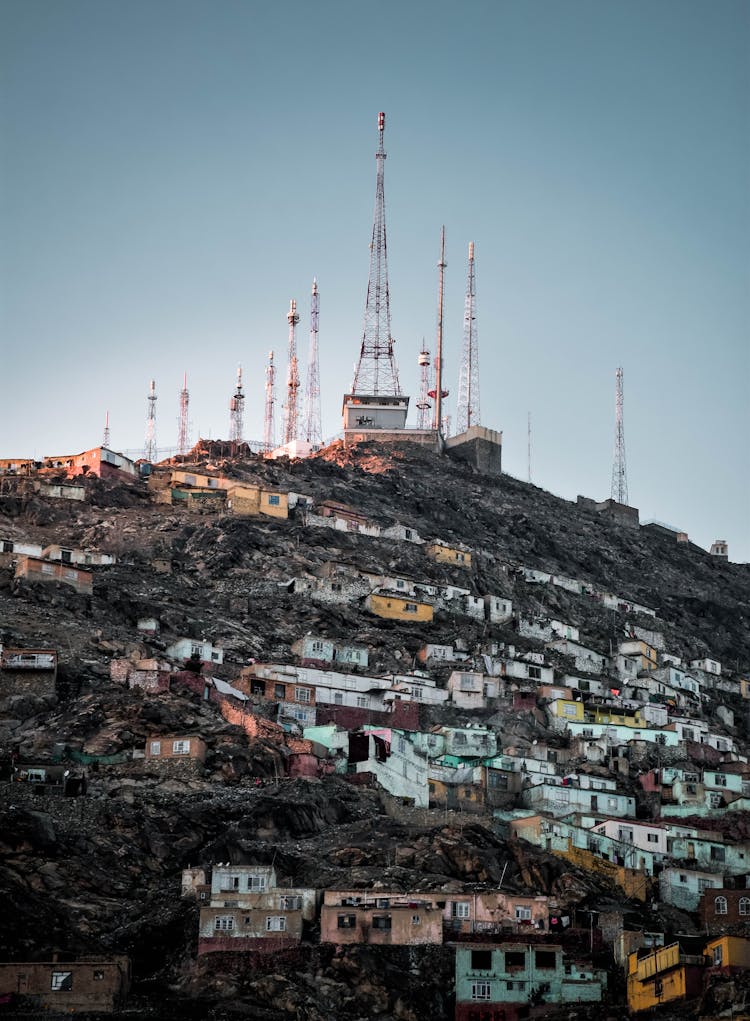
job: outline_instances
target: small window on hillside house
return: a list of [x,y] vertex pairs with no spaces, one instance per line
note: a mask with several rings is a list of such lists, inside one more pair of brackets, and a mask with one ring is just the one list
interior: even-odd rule
[[535,953],[535,967],[538,969],[555,969],[556,965],[556,956],[554,952],[537,950]]
[[275,494],[271,494],[269,497],[268,502],[270,506],[280,506],[280,499],[279,495]]
[[174,740],[172,746],[173,754],[189,754],[190,750],[190,740]]
[[514,969],[524,969],[526,965],[526,954],[522,951],[505,951],[505,970],[508,971]]
[[728,911],[727,905],[727,901],[726,897],[722,896],[716,897],[714,902],[715,910],[715,915],[726,915]]
[[73,987],[73,979],[72,972],[68,971],[53,971],[51,978],[51,991],[71,991]]
[[471,970],[488,971],[492,969],[492,950],[471,950]]

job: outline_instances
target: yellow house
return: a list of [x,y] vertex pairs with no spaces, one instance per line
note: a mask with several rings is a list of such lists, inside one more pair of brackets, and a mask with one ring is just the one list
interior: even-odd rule
[[425,550],[426,554],[432,559],[440,563],[444,563],[468,568],[471,567],[472,555],[470,551],[463,547],[451,545],[440,540],[436,540],[426,545]]
[[407,621],[431,622],[433,618],[433,605],[411,599],[383,593],[372,593],[367,597],[366,606],[372,613],[383,618]]
[[581,721],[585,719],[583,702],[570,699],[556,698],[549,703],[549,710],[552,715],[558,717],[568,720]]
[[746,699],[750,699],[750,680],[746,679],[740,679],[740,693],[742,697]]
[[262,490],[260,496],[260,514],[286,519],[288,516],[288,494],[276,491]]
[[288,495],[285,493],[266,490],[256,485],[238,484],[232,486],[227,492],[227,507],[230,513],[241,516],[256,516],[260,514],[287,519],[288,515]]
[[705,961],[704,955],[687,955],[682,953],[678,942],[665,947],[635,951],[628,956],[627,993],[629,1011],[633,1013],[651,1009],[670,1002],[698,996],[702,989],[702,977]]
[[651,671],[656,669],[658,665],[658,653],[656,649],[643,640],[633,639],[620,644],[620,650],[621,654],[638,659],[639,663],[638,670]]
[[223,477],[216,476],[179,469],[174,469],[171,474],[171,486],[197,487],[207,489],[227,489],[232,485],[231,480]]
[[628,714],[611,709],[595,708],[594,713],[594,722],[598,724],[627,726],[637,728],[645,726],[646,722],[641,715],[640,710],[637,710],[633,713]]
[[705,947],[705,953],[709,959],[709,966],[718,967],[750,968],[750,939],[733,936],[722,936],[707,943]]

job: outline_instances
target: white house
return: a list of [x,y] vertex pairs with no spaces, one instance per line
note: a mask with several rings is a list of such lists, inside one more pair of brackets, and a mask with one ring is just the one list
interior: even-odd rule
[[453,671],[448,679],[447,686],[451,701],[460,708],[473,709],[479,709],[486,708],[489,700],[497,698],[499,691],[499,684],[497,679],[478,672],[458,671]]
[[558,785],[546,782],[525,789],[522,795],[523,804],[527,807],[540,811],[546,811],[555,816],[566,816],[573,812],[598,813],[620,817],[635,818],[635,798],[612,791],[601,792],[586,788]]
[[195,657],[201,661],[217,664],[222,664],[224,660],[224,651],[220,646],[216,646],[206,640],[198,640],[187,638],[181,638],[169,646],[165,651],[166,656],[175,661],[187,660]]
[[547,647],[573,659],[576,669],[591,673],[602,673],[607,663],[607,657],[576,642],[565,639],[558,639],[547,643]]
[[721,675],[722,670],[720,662],[704,657],[704,658],[691,661],[689,666],[693,669],[699,670],[717,676]]
[[686,911],[697,911],[700,899],[704,890],[714,888],[718,889],[723,887],[723,877],[717,874],[680,867],[668,867],[663,870],[659,877],[660,899],[665,903]]

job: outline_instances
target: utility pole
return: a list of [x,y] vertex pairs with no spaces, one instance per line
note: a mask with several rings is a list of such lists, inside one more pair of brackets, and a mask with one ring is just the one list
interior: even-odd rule
[[296,299],[291,299],[287,318],[289,326],[288,353],[287,396],[285,407],[284,444],[290,444],[298,439],[298,399],[299,381],[298,362],[296,350],[296,327],[299,322],[300,318],[296,308]]
[[628,492],[623,417],[623,370],[620,366],[616,371],[616,419],[614,452],[611,487],[611,499],[617,502],[628,505]]
[[322,445],[322,423],[320,393],[319,359],[318,340],[319,316],[319,296],[317,280],[313,279],[311,298],[311,316],[306,399],[306,416],[304,430],[304,438],[310,445]]
[[390,302],[387,263],[387,249],[384,189],[384,165],[386,157],[384,146],[385,113],[379,112],[378,117],[379,146],[376,155],[376,190],[373,228],[370,246],[370,267],[361,347],[352,387],[352,394],[384,395],[401,396],[401,391],[393,348],[394,343],[391,333]]
[[264,428],[263,441],[264,450],[268,454],[275,446],[275,378],[274,353],[271,349],[268,356],[268,361],[266,370]]
[[237,369],[237,380],[236,389],[233,395],[230,399],[230,442],[232,446],[232,453],[236,454],[239,446],[243,441],[244,421],[244,404],[245,398],[242,383],[242,369],[240,364]]
[[467,285],[465,301],[463,347],[456,415],[456,432],[461,433],[480,423],[479,369],[478,352],[478,340],[476,326],[476,295],[474,242],[469,242]]
[[152,378],[147,400],[148,404],[144,451],[144,459],[152,463],[156,460],[157,455],[156,436],[156,419],[155,408],[157,397],[155,387],[155,382]]
[[442,390],[443,327],[444,285],[444,271],[446,267],[445,256],[445,228],[444,225],[441,229],[441,249],[440,260],[438,264],[439,272],[437,341],[437,353],[435,362],[436,370],[436,382],[434,394],[435,403],[434,408],[433,429],[440,433],[443,425],[442,418],[442,399],[449,393]]
[[188,418],[189,408],[189,393],[187,387],[187,376],[184,372],[183,387],[180,393],[179,398],[178,440],[178,454],[183,456],[187,454],[189,447],[189,422]]

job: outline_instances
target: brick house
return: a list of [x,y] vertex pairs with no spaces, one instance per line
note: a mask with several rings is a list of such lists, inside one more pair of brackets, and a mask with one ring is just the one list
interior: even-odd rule
[[[750,888],[727,888],[723,885],[718,888],[704,890],[701,895],[697,910],[702,924],[709,929],[724,928],[734,926],[750,926]],[[740,882],[739,876],[736,882]]]
[[52,562],[29,556],[19,556],[16,562],[15,579],[23,578],[31,582],[59,582],[72,587],[80,593],[89,595],[93,593],[93,577],[91,572],[72,565],[60,562]]
[[203,740],[195,735],[170,735],[166,736],[153,736],[148,739],[145,746],[145,757],[147,765],[161,771],[176,772],[200,772],[205,761],[206,753],[206,746]]
[[24,998],[27,1003],[36,1007],[62,1013],[89,1012],[112,1013],[123,1004],[130,986],[130,962],[126,956],[80,958],[74,961],[58,961],[57,954],[52,962],[26,962],[0,963],[0,997]]

